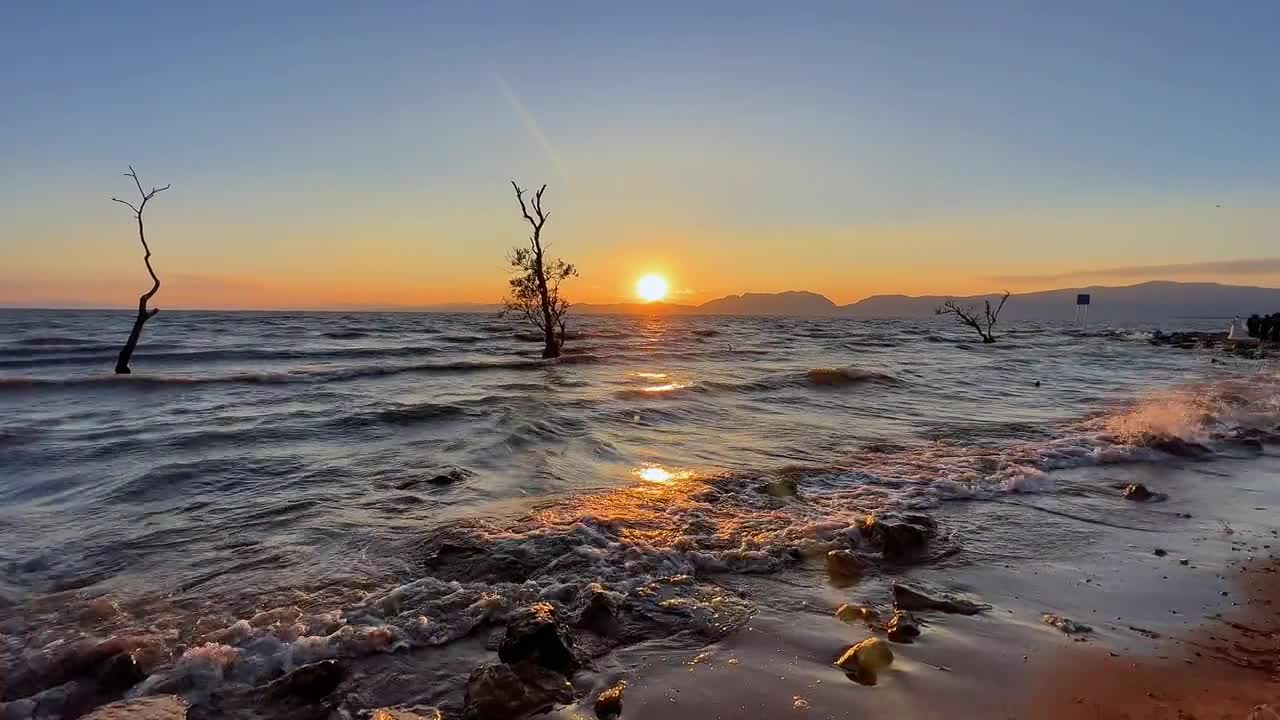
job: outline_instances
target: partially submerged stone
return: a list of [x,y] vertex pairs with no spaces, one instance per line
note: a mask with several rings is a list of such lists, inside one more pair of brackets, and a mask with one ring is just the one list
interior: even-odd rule
[[398,706],[376,709],[360,717],[370,720],[442,720],[442,715],[438,709],[431,707],[416,706],[406,707]]
[[188,704],[180,697],[173,695],[160,695],[116,702],[100,707],[88,715],[83,716],[82,720],[186,720]]
[[877,673],[890,665],[894,659],[892,651],[885,641],[873,637],[858,643],[849,648],[834,664],[849,673],[860,682],[868,684],[875,684]]
[[122,693],[146,679],[146,674],[141,667],[132,653],[122,652],[104,661],[97,669],[95,675],[97,690],[107,694],[113,694]]
[[921,634],[920,628],[914,619],[909,613],[902,610],[895,610],[893,615],[886,627],[888,639],[894,642],[909,643]]
[[1137,502],[1145,502],[1151,500],[1155,495],[1144,485],[1140,483],[1135,483],[1127,485],[1122,494],[1124,499]]
[[620,624],[619,617],[621,606],[621,596],[617,593],[612,593],[597,583],[592,583],[585,591],[587,599],[579,616],[576,625],[602,636],[608,637],[617,633]]
[[892,589],[894,597],[895,606],[899,609],[909,611],[938,611],[948,613],[966,615],[974,615],[983,611],[986,607],[966,600],[948,597],[938,598],[906,585],[894,584]]
[[848,550],[832,550],[826,554],[826,568],[829,575],[834,579],[841,581],[850,581],[855,580],[861,576],[865,568],[865,562],[856,554]]
[[574,701],[573,689],[564,675],[530,662],[523,662],[512,665],[504,663],[484,665],[472,672],[467,681],[465,690],[464,715],[469,720],[514,720],[548,710],[558,704],[567,704]]
[[333,691],[346,676],[345,668],[335,660],[324,660],[316,663],[304,665],[267,684],[263,689],[268,697],[274,699],[294,699],[306,701],[318,701]]
[[598,718],[605,720],[616,717],[621,714],[623,696],[626,684],[623,680],[600,693],[594,705],[594,710]]
[[521,608],[512,614],[508,622],[505,636],[499,647],[499,657],[503,662],[512,663],[526,660],[563,674],[571,674],[577,667],[572,638],[568,628],[559,620],[555,607],[548,603],[541,602]]
[[780,479],[769,480],[758,487],[759,492],[775,497],[794,497],[799,494],[798,483],[793,478],[778,478]]
[[837,617],[843,621],[850,623],[860,621],[868,622],[877,619],[879,615],[874,609],[864,606],[858,606],[846,604],[840,606],[836,612]]
[[920,515],[880,518],[873,515],[865,517],[860,527],[861,534],[882,552],[885,558],[893,560],[905,560],[915,557],[925,550],[929,539],[936,527],[932,519]]
[[1092,632],[1092,627],[1072,620],[1063,616],[1051,613],[1046,613],[1041,618],[1042,622],[1049,625],[1057,628],[1067,635],[1086,634]]

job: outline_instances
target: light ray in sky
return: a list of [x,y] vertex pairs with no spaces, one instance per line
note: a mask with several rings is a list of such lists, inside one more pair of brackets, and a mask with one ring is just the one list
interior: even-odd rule
[[573,189],[564,164],[538,122],[515,93],[510,85],[501,74],[495,71],[494,76],[499,89],[510,104],[529,133],[542,150],[569,191]]

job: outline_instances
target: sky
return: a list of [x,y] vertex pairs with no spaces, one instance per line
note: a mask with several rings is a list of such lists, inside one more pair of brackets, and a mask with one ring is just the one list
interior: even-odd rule
[[110,200],[137,192],[122,174],[132,163],[147,187],[173,184],[146,208],[147,233],[164,286],[152,304],[164,308],[330,308],[497,302],[506,289],[506,252],[527,236],[510,184],[546,185],[547,241],[582,273],[564,291],[580,302],[632,301],[635,280],[650,272],[667,277],[674,301],[694,303],[731,293],[811,289],[842,303],[879,293],[958,294],[1174,279],[1280,286],[1280,42],[1280,2],[1250,2],[731,2],[240,2],[113,5],[70,1],[11,5],[0,28],[0,306],[129,306],[149,286],[129,209]]

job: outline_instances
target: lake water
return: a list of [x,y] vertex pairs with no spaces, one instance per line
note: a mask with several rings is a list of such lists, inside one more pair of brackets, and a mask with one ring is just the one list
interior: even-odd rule
[[[318,657],[360,658],[450,645],[485,632],[518,604],[543,598],[572,614],[602,589],[621,601],[657,597],[674,616],[635,632],[727,633],[764,598],[723,591],[721,578],[783,573],[813,553],[853,545],[865,515],[931,511],[950,502],[998,500],[1017,493],[1055,494],[1055,469],[1165,462],[1173,455],[1212,454],[1278,428],[1280,379],[1268,362],[1153,346],[1143,331],[1021,323],[1008,326],[995,346],[948,322],[596,316],[574,318],[564,358],[543,362],[525,329],[492,316],[464,314],[163,312],[148,324],[128,377],[109,374],[132,319],[128,312],[0,311],[0,608],[0,665],[31,683],[76,638],[117,639],[143,656],[153,689],[182,675],[186,694],[197,699],[228,685],[250,686]],[[1018,542],[1035,555],[1036,527],[951,533],[947,558]],[[794,480],[800,498],[775,497],[763,485]]]

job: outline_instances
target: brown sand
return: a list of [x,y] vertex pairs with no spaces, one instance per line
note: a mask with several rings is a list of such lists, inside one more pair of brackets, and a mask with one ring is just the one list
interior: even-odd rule
[[[1040,676],[1027,716],[1066,720],[1106,718],[1150,719],[1169,718],[1209,720],[1223,718],[1249,718],[1259,706],[1270,705],[1280,718],[1280,563],[1272,560],[1248,566],[1235,565],[1239,594],[1246,599],[1182,638],[1172,638],[1161,643],[1162,657],[1135,660],[1111,655],[1104,647],[1082,647],[1064,655],[1058,669]],[[1257,720],[1274,720],[1264,709],[1256,712]]]

